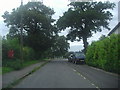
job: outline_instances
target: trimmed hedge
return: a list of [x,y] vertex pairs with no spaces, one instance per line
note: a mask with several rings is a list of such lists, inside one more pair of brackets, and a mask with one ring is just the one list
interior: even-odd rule
[[86,56],[86,63],[89,65],[103,69],[107,71],[118,73],[120,74],[120,68],[119,70],[120,66],[120,54],[119,56],[120,49],[119,44],[120,46],[120,35],[116,35],[114,34],[109,37],[106,37],[105,39],[93,42],[92,43],[92,44],[88,46]]

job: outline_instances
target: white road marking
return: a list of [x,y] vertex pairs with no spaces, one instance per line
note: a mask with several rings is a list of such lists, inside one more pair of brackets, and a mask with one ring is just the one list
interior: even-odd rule
[[76,70],[74,69],[72,70],[76,72]]
[[84,79],[86,79],[85,76]]
[[91,85],[95,86],[98,90],[100,90],[100,88],[96,85],[94,84],[88,79],[78,72],[77,70],[73,69],[73,71],[77,73],[77,74],[85,79],[91,83]]

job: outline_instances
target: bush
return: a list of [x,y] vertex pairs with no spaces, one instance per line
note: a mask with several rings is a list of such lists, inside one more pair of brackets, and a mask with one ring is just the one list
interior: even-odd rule
[[12,38],[14,39],[3,39],[2,42],[2,60],[10,59],[8,57],[8,52],[10,49],[14,50],[14,59],[19,58],[20,58],[20,47],[19,42],[17,38]]
[[90,45],[88,46],[86,56],[86,63],[89,65],[104,69],[105,70],[117,73],[120,73],[119,66],[120,68],[120,56],[118,52],[120,51],[120,47],[117,46],[120,45],[120,35],[113,35],[115,34],[111,35],[110,37],[105,38],[105,39],[94,42]]
[[33,60],[35,55],[35,53],[33,49],[29,47],[23,47],[23,56],[24,60]]
[[[3,41],[2,46],[2,66],[4,67],[8,67],[12,68],[16,70],[18,70],[22,68],[20,62],[20,44],[18,39],[16,38],[11,38],[13,39],[8,38],[6,39],[2,39],[2,43]],[[23,56],[24,62],[23,63],[27,60],[33,60],[34,58],[34,54],[35,56],[34,51],[32,48],[25,46],[27,47],[23,47]],[[8,52],[11,48],[14,52],[14,57],[12,58],[8,58]]]
[[1,66],[5,67],[9,67],[15,69],[13,70],[18,70],[22,68],[21,65],[20,60],[16,59],[18,60],[14,60],[10,59],[12,60],[8,59],[10,60],[4,60],[2,63],[4,64]]

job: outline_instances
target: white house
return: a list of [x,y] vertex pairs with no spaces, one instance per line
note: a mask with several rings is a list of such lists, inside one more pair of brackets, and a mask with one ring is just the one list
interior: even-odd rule
[[120,0],[118,3],[118,24],[114,27],[113,31],[112,29],[111,32],[107,35],[109,36],[114,33],[115,34],[120,34]]
[[111,29],[111,32],[107,35],[110,36],[112,34],[120,34],[120,21],[115,27],[112,31]]

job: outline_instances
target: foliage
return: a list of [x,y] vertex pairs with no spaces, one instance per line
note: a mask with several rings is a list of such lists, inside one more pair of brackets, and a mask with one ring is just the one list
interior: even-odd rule
[[91,65],[96,67],[101,68],[105,70],[113,72],[120,73],[119,66],[120,68],[120,54],[119,56],[120,47],[118,46],[120,43],[120,35],[113,35],[115,34],[111,35],[110,37],[107,37],[102,40],[101,40],[94,42],[90,45],[88,47],[86,55],[86,61],[88,65]]
[[13,71],[13,69],[9,67],[2,67],[2,71],[1,69],[2,73],[0,74],[3,74]]
[[10,72],[16,70],[18,70],[31,65],[37,63],[41,61],[37,60],[25,61],[21,67],[20,62],[20,60],[14,60],[16,61],[10,60],[5,64],[3,65],[2,70],[2,74]]
[[[2,41],[2,66],[5,67],[9,67],[15,69],[21,69],[21,65],[20,60],[21,62],[20,57],[20,44],[18,39],[16,38],[6,38],[8,39],[3,38]],[[35,54],[33,49],[29,47],[23,47],[23,56],[24,62],[23,63],[27,61],[25,60],[29,60],[29,61],[34,59],[34,56]],[[8,51],[12,49],[14,52],[14,57],[13,58],[9,58],[8,55]]]
[[105,39],[105,37],[107,36],[103,35],[98,39],[101,40]]
[[13,38],[16,37],[20,38],[20,27],[22,22],[23,28],[23,39],[24,45],[28,46],[29,47],[33,48],[36,53],[36,55],[35,53],[37,59],[39,59],[41,55],[41,54],[52,46],[53,40],[54,35],[57,33],[57,30],[55,25],[52,25],[52,23],[56,20],[52,19],[52,14],[53,16],[54,12],[51,8],[47,7],[40,2],[28,2],[26,5],[18,7],[17,9],[13,9],[11,13],[7,12],[4,13],[3,18],[5,19],[4,21],[7,25],[8,26],[10,27],[10,32],[8,36]]
[[33,49],[29,47],[23,47],[23,59],[26,60],[33,60],[35,57],[35,53]]
[[71,2],[69,5],[70,7],[67,12],[64,13],[62,17],[61,16],[57,22],[57,25],[60,30],[65,30],[66,28],[70,28],[70,30],[67,36],[68,39],[72,41],[76,41],[74,40],[80,41],[82,38],[84,45],[84,46],[85,52],[88,44],[87,41],[87,38],[91,37],[94,31],[96,34],[96,32],[100,32],[102,31],[101,27],[103,27],[107,29],[111,29],[109,27],[109,22],[112,18],[112,14],[110,13],[109,9],[113,9],[115,5],[114,3],[111,3],[108,1],[104,3],[100,2]]
[[61,57],[65,55],[68,51],[69,47],[69,44],[67,40],[66,41],[66,37],[62,36],[55,35],[57,36],[54,37],[54,41],[52,47],[48,49],[45,53],[45,55],[47,55],[49,57]]
[[4,60],[8,59],[8,52],[10,49],[14,50],[15,55],[14,53],[14,60],[16,58],[20,58],[20,47],[19,42],[17,38],[11,39],[8,38],[8,39],[3,38],[2,43],[2,59]]

